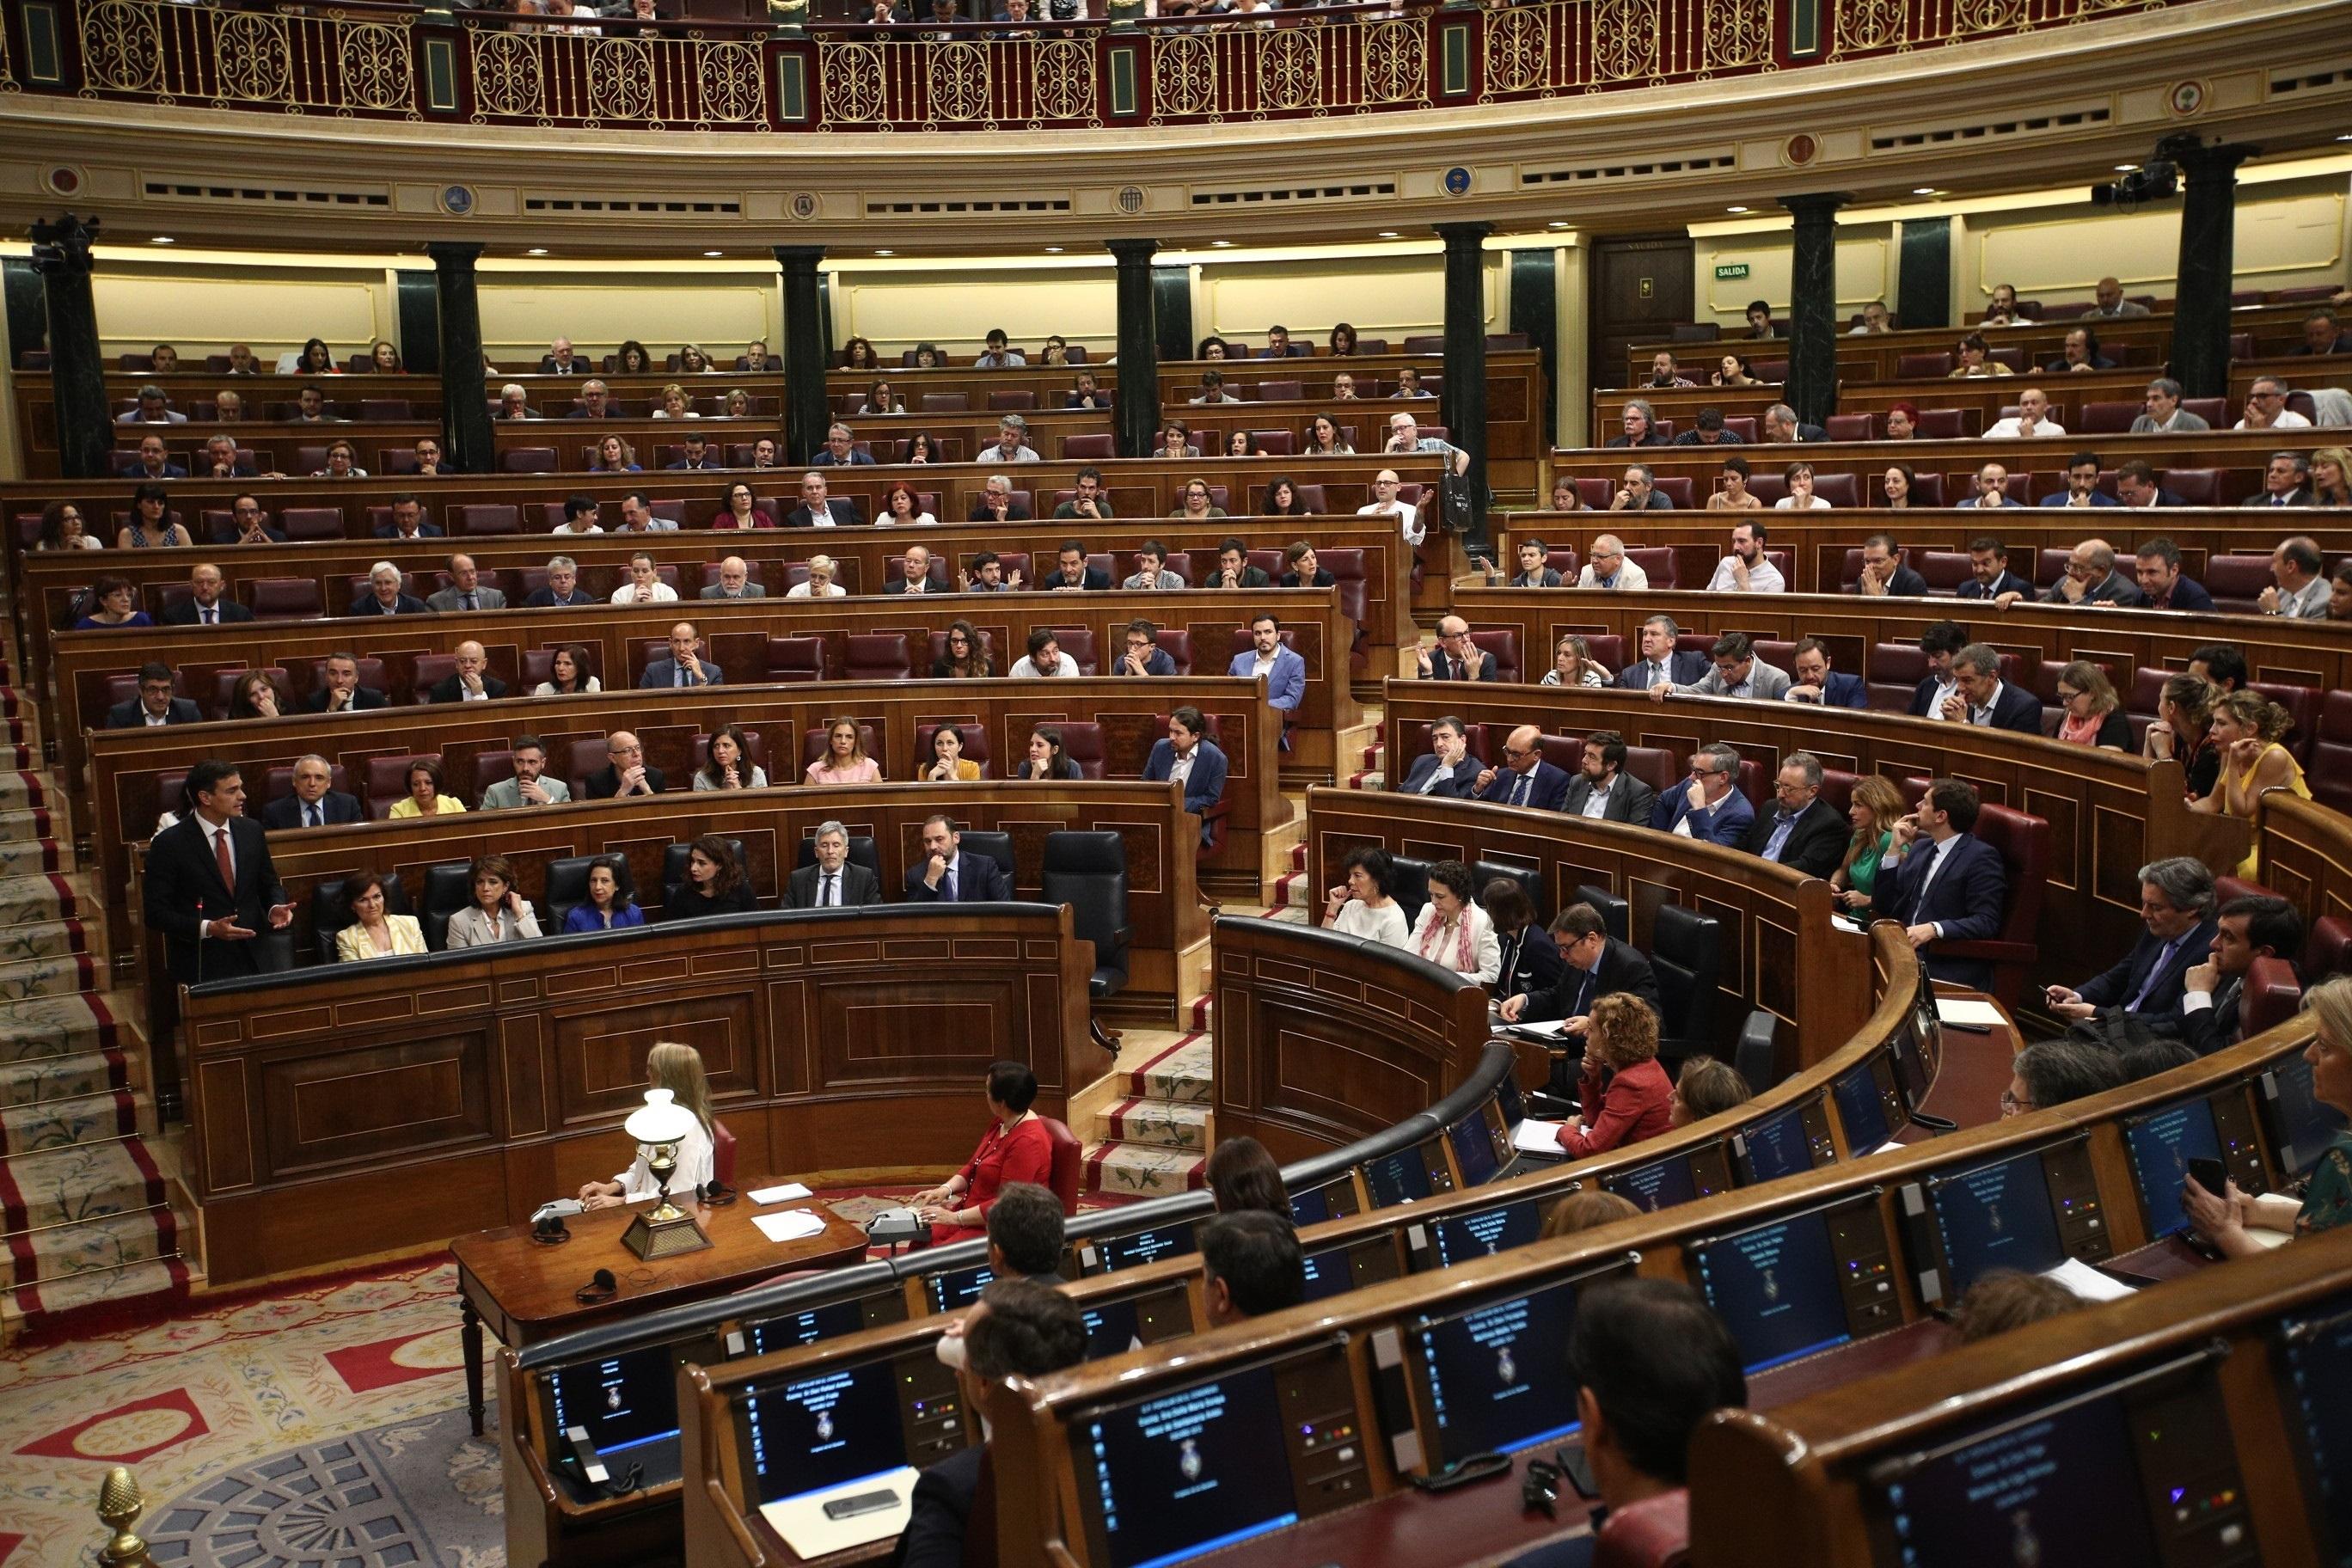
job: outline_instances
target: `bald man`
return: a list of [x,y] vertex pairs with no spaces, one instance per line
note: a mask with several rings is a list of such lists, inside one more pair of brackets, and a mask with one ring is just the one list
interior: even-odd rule
[[467,640],[454,649],[456,670],[430,687],[429,697],[433,703],[493,700],[506,697],[509,689],[507,683],[488,672],[486,652],[479,641]]

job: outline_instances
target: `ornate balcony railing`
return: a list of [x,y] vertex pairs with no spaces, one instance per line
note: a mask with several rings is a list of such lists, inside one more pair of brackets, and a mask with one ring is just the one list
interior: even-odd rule
[[1016,39],[990,26],[887,29],[815,22],[807,29],[698,24],[580,27],[384,4],[181,4],[169,0],[14,0],[0,10],[0,92],[347,118],[529,127],[760,132],[1090,129],[1353,115],[1540,99],[1775,71],[2073,24],[2187,0],[1563,0],[1483,9],[1427,3],[1276,12],[1265,22],[1049,25]]

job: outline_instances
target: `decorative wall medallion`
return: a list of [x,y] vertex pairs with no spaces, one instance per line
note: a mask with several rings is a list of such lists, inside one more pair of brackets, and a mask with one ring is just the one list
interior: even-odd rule
[[1459,196],[1468,194],[1472,186],[1472,176],[1470,171],[1461,166],[1454,166],[1446,170],[1443,177],[1443,188],[1449,196]]
[[56,166],[45,172],[43,181],[47,189],[58,195],[72,195],[79,191],[84,182],[84,176],[79,169],[71,166]]
[[1115,199],[1118,209],[1123,214],[1132,216],[1139,214],[1145,206],[1145,194],[1139,186],[1129,185],[1119,189]]
[[2200,80],[2189,79],[2175,84],[2168,96],[2168,104],[2170,110],[2176,116],[2185,117],[2197,114],[2202,108],[2209,93],[2206,84]]
[[460,184],[453,184],[443,189],[440,194],[440,204],[449,215],[462,216],[469,216],[476,206],[477,199],[475,194],[469,187]]
[[812,193],[795,193],[789,202],[789,210],[794,218],[803,221],[812,220],[817,216],[819,205],[817,199]]
[[1817,157],[1820,150],[1818,141],[1809,133],[1800,133],[1788,139],[1784,145],[1783,154],[1785,161],[1793,165],[1802,166],[1811,163]]

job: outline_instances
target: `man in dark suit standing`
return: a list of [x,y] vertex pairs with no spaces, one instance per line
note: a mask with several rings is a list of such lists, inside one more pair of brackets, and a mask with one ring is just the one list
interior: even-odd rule
[[[1607,934],[1601,915],[1589,904],[1578,903],[1566,906],[1552,922],[1551,932],[1564,963],[1558,983],[1549,989],[1533,989],[1501,1000],[1497,1010],[1506,1021],[1535,1023],[1567,1020],[1569,1035],[1581,1036],[1592,1004],[1606,995],[1629,992],[1641,997],[1655,1013],[1661,1010],[1660,994],[1650,961],[1635,948]],[[1577,1075],[1577,1057],[1570,1054],[1563,1061],[1556,1060],[1554,1080],[1572,1094]]]
[[332,789],[332,769],[326,758],[314,753],[299,758],[291,773],[292,795],[268,803],[262,810],[262,821],[268,829],[283,830],[357,823],[368,820],[364,806],[354,795]]
[[2305,941],[2305,928],[2298,911],[2284,900],[2267,895],[2246,895],[2228,901],[2218,912],[2210,955],[2186,972],[2179,1023],[2180,1037],[2200,1058],[2238,1041],[2243,1034],[2242,994],[2247,974],[2256,958],[2272,958],[2286,963],[2291,970]]
[[350,711],[370,710],[385,707],[389,700],[383,690],[361,686],[358,662],[352,654],[340,651],[330,654],[323,662],[322,685],[302,700],[302,709],[309,712]]
[[2007,684],[2000,679],[1999,653],[1988,644],[1971,643],[1952,657],[1952,671],[1958,689],[1938,717],[1980,727],[1999,728],[2037,736],[2042,734],[2041,702],[2032,691]]
[[186,816],[153,839],[147,857],[144,924],[163,936],[167,968],[173,981],[186,984],[262,973],[282,967],[282,954],[260,940],[266,932],[284,931],[291,922],[293,908],[274,869],[262,825],[244,816],[245,785],[235,765],[209,758],[192,768],[185,784]]
[[1420,679],[1491,681],[1497,679],[1496,662],[1472,640],[1467,622],[1458,616],[1447,615],[1439,623],[1437,646],[1433,649],[1416,649]]
[[946,815],[933,815],[922,826],[923,858],[908,869],[904,893],[908,901],[1005,901],[1011,899],[1010,879],[1003,867],[992,857],[961,853],[960,833]]
[[1628,751],[1621,734],[1612,731],[1597,731],[1585,736],[1580,773],[1570,784],[1561,809],[1568,816],[1648,826],[1655,811],[1655,793],[1648,784],[1622,772]]
[[1513,730],[1506,742],[1503,766],[1486,770],[1479,775],[1479,798],[1495,803],[1557,812],[1562,806],[1569,785],[1569,773],[1541,758],[1539,731],[1534,725],[1524,725]]
[[1801,637],[1792,647],[1792,684],[1783,695],[1783,700],[1863,710],[1868,706],[1867,688],[1860,676],[1833,671],[1828,648],[1813,637]]
[[137,696],[109,708],[105,728],[111,730],[203,722],[204,715],[193,700],[173,695],[174,677],[172,668],[160,662],[150,662],[140,668]]
[[200,563],[191,572],[191,597],[169,607],[162,616],[165,625],[186,626],[200,625],[242,624],[254,620],[251,609],[225,596],[226,577],[216,564]]
[[1468,753],[1464,721],[1448,714],[1433,721],[1430,732],[1431,752],[1414,760],[1402,782],[1393,787],[1395,793],[1450,798],[1469,798],[1475,795],[1480,766]]
[[783,906],[789,909],[861,907],[882,902],[878,876],[870,868],[849,861],[847,828],[836,819],[820,823],[814,838],[814,864],[795,868],[788,879]]
[[1748,852],[1824,879],[1841,866],[1850,834],[1843,814],[1819,797],[1823,770],[1819,759],[1805,752],[1795,752],[1783,758],[1776,781],[1777,810],[1757,816],[1742,843]]
[[2128,955],[2077,989],[2053,984],[2044,991],[2052,1012],[2069,1020],[2131,1016],[2168,1028],[2179,1019],[2188,971],[2211,953],[2216,927],[2211,916],[2214,900],[2213,876],[2200,862],[2184,856],[2155,861],[2140,868],[2141,915],[2146,928]]
[[1893,893],[1884,908],[1888,917],[1904,923],[1914,948],[1922,951],[1928,976],[1982,990],[1991,985],[1991,964],[1983,959],[1951,957],[1937,951],[1941,943],[1991,940],[1999,936],[2006,913],[2006,869],[1998,850],[1971,833],[1980,805],[1975,788],[1958,780],[1933,780],[1918,809],[1896,821],[1890,856],[1897,858]]
[[1680,628],[1671,616],[1658,614],[1643,621],[1640,633],[1640,658],[1620,671],[1615,682],[1617,688],[1647,692],[1661,683],[1695,686],[1707,675],[1711,664],[1704,652],[1675,650]]

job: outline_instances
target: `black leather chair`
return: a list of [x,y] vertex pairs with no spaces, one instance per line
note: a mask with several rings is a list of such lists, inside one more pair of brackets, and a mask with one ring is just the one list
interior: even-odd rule
[[1394,879],[1391,894],[1401,907],[1409,931],[1416,922],[1421,910],[1428,901],[1430,860],[1397,855],[1392,858]]
[[1005,871],[1009,887],[1017,882],[1018,871],[1012,834],[1006,832],[983,830],[962,830],[960,834],[960,847],[962,852],[976,855],[985,855],[994,859]]
[[1714,1024],[1720,964],[1721,922],[1675,904],[1661,904],[1654,920],[1651,956],[1664,1006],[1660,1047],[1661,1059],[1675,1064],[1691,1055],[1718,1050],[1719,1045]]
[[[1095,944],[1095,966],[1089,978],[1089,1002],[1095,1005],[1121,991],[1129,980],[1132,929],[1129,920],[1127,865],[1123,836],[1115,831],[1069,830],[1049,833],[1045,842],[1042,880],[1043,901],[1071,906],[1075,934]],[[1116,1033],[1107,1030],[1089,1015],[1090,1036],[1107,1049],[1116,1049]]]
[[560,933],[572,910],[587,903],[589,872],[599,863],[613,868],[621,894],[633,900],[635,896],[633,879],[626,857],[618,853],[562,858],[548,863],[543,906],[548,910],[550,933]]
[[[685,884],[688,858],[693,846],[689,843],[673,843],[665,848],[662,877],[667,902],[673,901],[676,891]],[[747,879],[751,873],[744,844],[740,838],[729,838],[726,843]]]
[[420,921],[428,951],[438,952],[446,949],[446,931],[452,915],[473,901],[471,864],[467,861],[436,864],[427,868]]
[[1628,900],[1599,887],[1584,884],[1575,889],[1576,901],[1591,905],[1602,918],[1607,934],[1622,942],[1630,942],[1630,908]]
[[1750,1012],[1736,1042],[1734,1065],[1755,1095],[1764,1093],[1775,1081],[1775,1038],[1778,1021],[1770,1012],[1759,1009]]
[[1542,893],[1542,878],[1539,868],[1514,864],[1480,859],[1472,865],[1474,888],[1480,893],[1495,879],[1507,879],[1518,883],[1535,910],[1538,923],[1545,922],[1549,917]]
[[[315,884],[311,891],[310,912],[318,963],[338,963],[336,939],[341,931],[356,923],[344,892],[345,879],[337,879]],[[396,878],[384,879],[386,913],[405,915],[412,913],[404,889]]]
[[[880,879],[881,867],[877,842],[871,836],[849,836],[847,846],[847,858],[849,862],[871,869]],[[796,858],[796,868],[816,865],[814,834],[800,839]],[[896,891],[886,888],[886,897]]]

